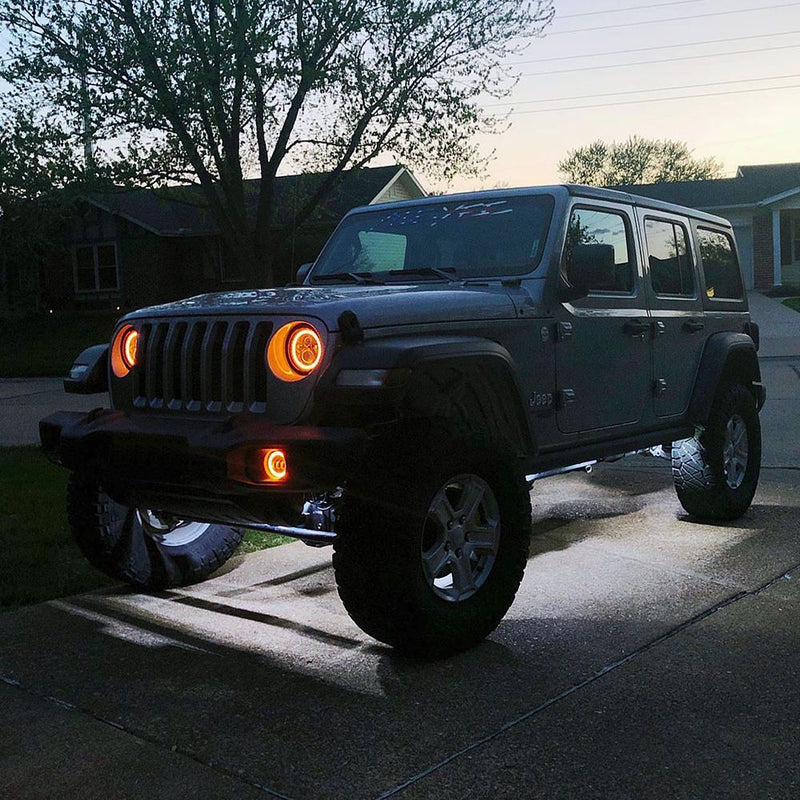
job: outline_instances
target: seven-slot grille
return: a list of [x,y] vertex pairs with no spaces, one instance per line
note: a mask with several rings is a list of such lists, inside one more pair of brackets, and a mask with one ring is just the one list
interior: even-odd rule
[[154,321],[148,321],[141,325],[137,359],[138,367],[135,371],[134,406],[196,411],[240,411],[246,408],[255,411],[265,411],[267,398],[266,349],[273,323],[233,319],[210,318]]

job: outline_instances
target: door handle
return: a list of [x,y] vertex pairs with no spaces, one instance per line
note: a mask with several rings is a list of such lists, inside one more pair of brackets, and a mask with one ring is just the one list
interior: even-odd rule
[[683,323],[683,330],[689,333],[694,333],[704,329],[704,323],[696,320],[689,320]]
[[650,331],[650,322],[638,320],[627,320],[624,326],[625,333],[635,336],[642,336]]

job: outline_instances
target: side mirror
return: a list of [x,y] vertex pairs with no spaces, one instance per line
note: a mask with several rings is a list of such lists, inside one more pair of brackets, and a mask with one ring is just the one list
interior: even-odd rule
[[558,301],[562,303],[567,302],[572,302],[588,296],[590,287],[581,281],[569,284],[562,279],[559,281],[558,294]]
[[93,394],[108,391],[108,356],[109,344],[92,346],[86,349],[77,357],[71,368],[69,377],[65,379],[63,384],[65,392],[80,394]]
[[564,303],[587,296],[593,290],[613,290],[615,286],[615,261],[614,246],[607,244],[577,244],[573,246],[566,265],[566,278],[569,285],[561,287],[560,295]]
[[298,285],[302,285],[309,273],[314,262],[309,262],[303,264],[297,269],[295,277],[295,283]]

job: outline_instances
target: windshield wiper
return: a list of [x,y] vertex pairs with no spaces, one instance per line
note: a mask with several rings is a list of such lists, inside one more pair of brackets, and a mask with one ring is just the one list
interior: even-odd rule
[[423,267],[395,270],[390,270],[385,274],[389,277],[403,277],[412,275],[415,276],[429,276],[438,277],[449,282],[458,282],[458,277],[454,268],[450,267],[444,268],[439,268],[426,266]]
[[371,284],[382,285],[383,281],[379,280],[369,273],[363,272],[338,272],[329,274],[315,275],[311,276],[312,283],[337,282],[348,282],[360,284]]

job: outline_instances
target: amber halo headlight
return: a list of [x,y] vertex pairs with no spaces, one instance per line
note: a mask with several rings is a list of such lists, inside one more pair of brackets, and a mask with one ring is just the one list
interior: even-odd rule
[[273,335],[267,348],[267,360],[272,373],[280,379],[289,382],[300,380],[309,375],[320,366],[323,356],[324,348],[321,335],[313,325],[305,322],[293,321],[282,326]]
[[123,325],[115,335],[111,347],[111,364],[114,375],[119,378],[125,377],[136,364],[139,336],[138,331],[131,325]]

